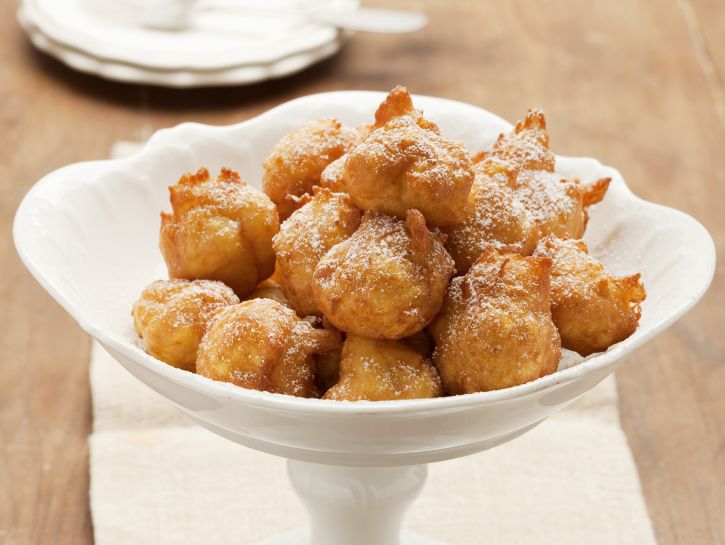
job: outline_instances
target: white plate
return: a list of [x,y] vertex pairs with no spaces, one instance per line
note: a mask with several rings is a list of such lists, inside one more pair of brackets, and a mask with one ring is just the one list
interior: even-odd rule
[[[133,47],[142,42],[122,36],[124,33],[109,33],[113,38],[114,47],[104,47],[80,34],[76,35],[67,28],[59,28],[40,15],[32,0],[25,0],[18,10],[18,19],[34,46],[77,70],[117,81],[178,87],[191,87],[247,84],[285,76],[299,71],[336,53],[351,33],[338,31],[330,27],[316,26],[317,31],[301,41],[294,32],[288,36],[277,35],[277,46],[270,49],[232,47],[223,54],[219,49],[224,40],[209,40],[207,48],[197,48],[196,53],[190,54],[187,45],[173,54],[173,43],[186,44],[182,34],[164,32],[126,29],[125,33],[138,32],[162,36],[158,43],[166,43],[166,49],[159,53],[145,47]],[[114,40],[129,39],[129,48]],[[119,44],[122,55],[114,56],[113,50]],[[196,33],[199,42],[206,42]]]
[[[168,187],[183,173],[205,165],[215,173],[223,164],[240,172],[241,176],[259,188],[262,175],[261,163],[277,140],[303,121],[331,115],[352,126],[368,121],[384,94],[371,92],[335,92],[304,97],[284,104],[256,118],[235,125],[218,127],[189,123],[156,133],[139,153],[125,159],[74,164],[47,175],[32,188],[19,207],[14,224],[15,244],[26,266],[51,295],[132,374],[169,399],[194,421],[225,437],[258,450],[307,461],[343,465],[382,465],[417,464],[460,456],[491,447],[520,435],[603,380],[627,354],[651,339],[684,314],[703,295],[713,277],[715,262],[714,243],[705,229],[687,214],[639,199],[627,187],[619,172],[590,158],[557,158],[557,171],[588,181],[609,175],[613,181],[604,201],[592,208],[586,239],[594,255],[602,259],[617,274],[641,272],[648,296],[643,305],[640,327],[631,337],[580,364],[526,384],[502,390],[442,398],[354,403],[300,398],[245,389],[168,366],[141,350],[128,311],[146,284],[167,274],[158,247],[159,211],[168,208]],[[511,125],[494,115],[472,105],[430,97],[414,97],[415,103],[448,134],[463,141],[471,152],[480,150]]]

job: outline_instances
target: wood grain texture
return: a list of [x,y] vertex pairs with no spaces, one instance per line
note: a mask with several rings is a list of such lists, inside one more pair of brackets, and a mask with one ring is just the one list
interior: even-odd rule
[[[73,72],[31,49],[14,20],[15,2],[0,4],[0,59],[4,74],[0,86],[0,318],[0,543],[15,545],[92,543],[92,529],[88,510],[87,439],[91,423],[87,370],[89,339],[31,278],[15,255],[11,240],[11,218],[24,192],[44,173],[70,162],[104,157],[117,139],[143,139],[156,129],[189,120],[226,124],[245,119],[293,97],[335,89],[388,89],[401,82],[417,93],[441,96],[479,104],[513,121],[529,106],[542,106],[548,113],[554,150],[564,155],[592,155],[619,168],[635,192],[644,198],[682,209],[698,218],[714,235],[720,256],[725,255],[725,98],[725,17],[721,0],[650,0],[578,2],[574,0],[486,2],[434,0],[420,4],[431,15],[428,29],[410,36],[357,36],[337,56],[293,77],[248,87],[182,91],[111,83]],[[712,289],[689,315],[627,360],[618,373],[623,424],[639,467],[645,497],[661,545],[725,544],[725,278],[721,257]],[[418,5],[400,0],[398,6]]]
[[692,45],[712,96],[716,112],[721,125],[725,127],[725,17],[723,13],[725,7],[720,0],[679,0],[679,5],[689,31]]

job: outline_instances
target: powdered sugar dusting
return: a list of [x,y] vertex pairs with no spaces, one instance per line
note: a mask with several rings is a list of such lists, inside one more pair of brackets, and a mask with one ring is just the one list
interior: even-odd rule
[[428,230],[420,212],[411,211],[405,222],[383,214],[371,212],[366,213],[359,228],[350,238],[331,249],[319,263],[314,275],[315,300],[330,321],[341,330],[375,338],[401,338],[419,331],[432,319],[440,306],[448,280],[453,272],[453,264],[436,235]]
[[550,223],[559,225],[567,223],[567,219],[582,211],[581,193],[578,189],[580,183],[576,180],[568,180],[555,173],[541,170],[523,170],[516,179],[516,197],[526,210],[533,221],[540,227]]
[[162,322],[167,327],[173,328],[188,327],[200,325],[205,326],[214,315],[223,307],[240,302],[232,290],[221,282],[205,280],[197,280],[191,281],[179,279],[158,280],[149,285],[143,292],[134,306],[134,312],[142,322],[153,321]]
[[503,388],[538,378],[554,371],[559,360],[559,339],[550,316],[548,293],[548,259],[524,257],[515,254],[503,255],[489,248],[465,276],[455,278],[451,283],[443,310],[430,329],[437,344],[433,357],[447,392],[454,394]]
[[425,397],[435,397],[442,394],[440,379],[436,370],[431,363],[410,347],[396,341],[372,340],[354,336],[350,336],[344,345],[340,365],[340,379],[325,395],[325,399],[347,400],[351,401],[364,400],[376,401],[380,400],[409,399]]
[[407,90],[399,88],[389,94],[378,113],[375,127],[363,142],[349,152],[344,171],[345,185],[355,204],[362,209],[382,212],[402,218],[409,209],[419,209],[430,225],[449,226],[462,220],[467,198],[473,179],[472,163],[462,143],[441,134],[439,128],[412,108]]
[[273,244],[283,281],[283,289],[290,305],[301,315],[318,314],[319,310],[314,302],[312,291],[312,277],[319,261],[331,248],[345,240],[354,233],[360,223],[361,213],[352,205],[348,196],[341,193],[332,193],[324,188],[315,188],[314,197],[306,204],[291,215],[283,224],[279,232],[273,239]]

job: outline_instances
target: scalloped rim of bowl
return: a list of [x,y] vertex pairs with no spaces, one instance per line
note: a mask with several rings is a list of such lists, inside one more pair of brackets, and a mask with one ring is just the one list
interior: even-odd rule
[[[311,97],[320,98],[359,93],[374,94],[381,99],[387,93],[366,91],[340,91],[306,96],[282,104],[246,121],[228,126],[213,126],[186,122],[171,128],[157,131],[140,151],[127,158],[85,162],[68,165],[50,173],[39,180],[28,192],[18,208],[13,225],[13,235],[16,248],[22,261],[36,279],[87,332],[103,344],[140,363],[150,371],[172,382],[206,394],[263,407],[327,415],[349,414],[366,415],[418,413],[460,408],[522,397],[565,383],[571,382],[595,370],[610,366],[666,329],[692,308],[708,289],[714,275],[716,259],[714,242],[705,227],[685,213],[640,199],[629,190],[618,171],[590,158],[579,159],[593,162],[621,179],[628,198],[633,202],[656,208],[668,214],[677,214],[683,222],[689,223],[705,256],[702,268],[698,271],[700,282],[690,296],[644,334],[632,337],[614,345],[605,352],[592,356],[579,364],[527,383],[505,389],[436,398],[381,401],[337,401],[298,397],[248,389],[224,382],[215,381],[199,375],[172,367],[148,355],[140,348],[88,322],[79,310],[32,258],[23,243],[23,229],[35,196],[68,174],[95,173],[93,184],[101,178],[99,174],[110,169],[123,169],[124,164],[151,156],[158,149],[188,131],[222,131],[232,127],[236,128],[255,123],[265,123],[267,119]],[[474,108],[494,117],[498,116],[472,105],[447,99],[414,95],[414,101],[443,102],[458,108]]]

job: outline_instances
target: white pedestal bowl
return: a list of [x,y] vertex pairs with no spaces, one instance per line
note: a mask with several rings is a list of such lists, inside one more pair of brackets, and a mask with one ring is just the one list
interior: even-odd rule
[[[188,123],[155,134],[141,152],[127,159],[73,164],[45,176],[28,192],[15,217],[14,231],[16,247],[26,266],[51,295],[134,376],[167,398],[196,423],[241,445],[288,458],[291,482],[309,509],[312,529],[270,539],[267,544],[362,545],[393,545],[400,544],[403,513],[424,485],[426,464],[488,449],[521,435],[605,379],[625,356],[676,321],[704,294],[714,274],[715,248],[705,228],[686,214],[641,200],[631,193],[618,171],[591,159],[557,157],[557,171],[586,181],[609,175],[614,180],[605,201],[593,208],[586,238],[592,252],[618,274],[641,272],[648,293],[639,329],[627,340],[574,366],[533,382],[505,390],[435,399],[354,403],[304,399],[243,389],[167,366],[143,352],[133,330],[129,310],[144,286],[167,275],[158,248],[159,211],[168,209],[168,187],[184,172],[207,166],[212,172],[224,165],[237,170],[250,184],[259,185],[262,173],[261,163],[277,139],[305,120],[332,116],[352,125],[368,122],[384,94],[371,92],[336,92],[309,96],[286,103],[258,117],[236,125],[217,127]],[[415,97],[415,103],[448,134],[463,141],[471,152],[481,150],[511,125],[491,113],[470,105],[429,97]],[[403,543],[432,544],[431,540],[403,534]]]

